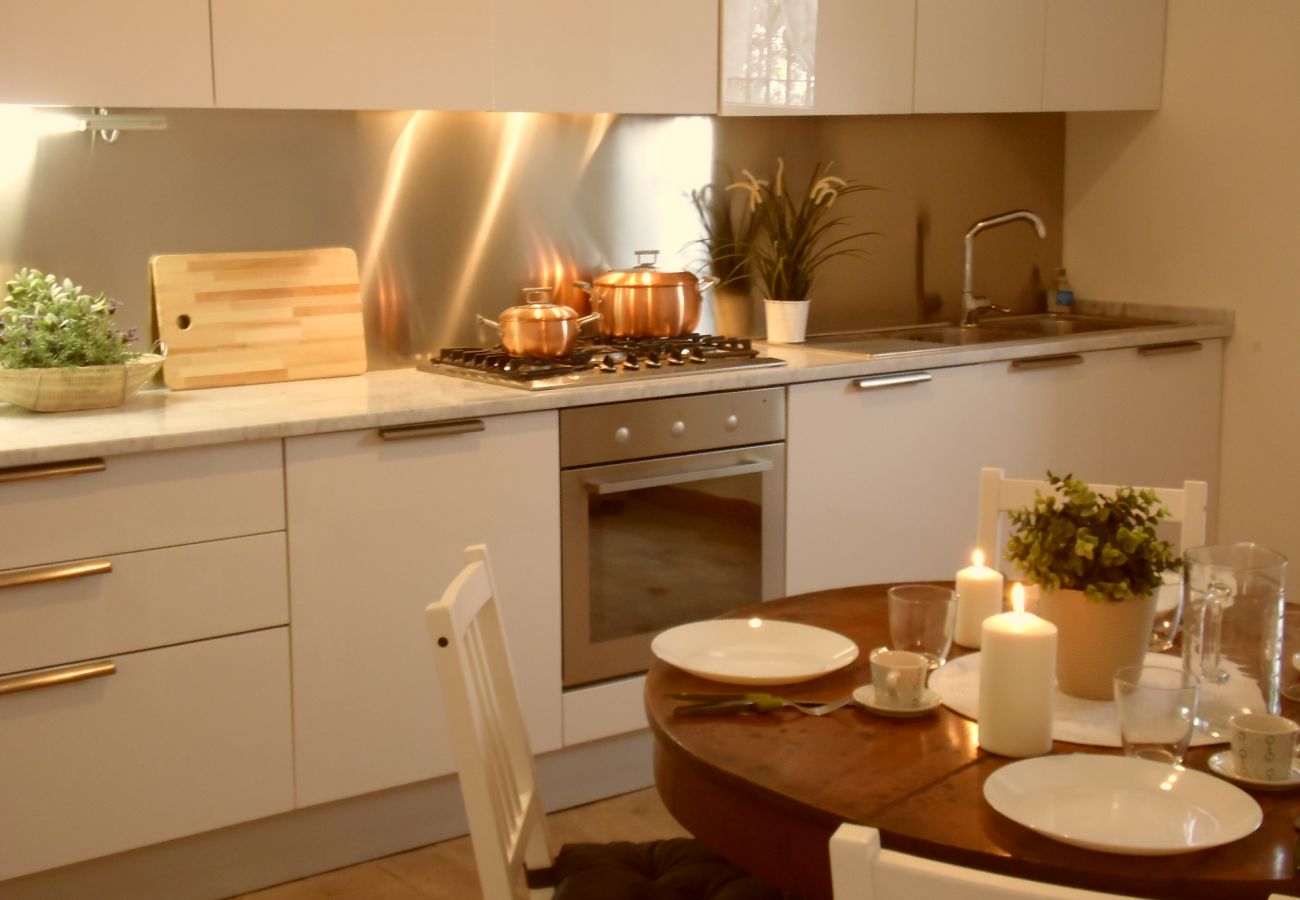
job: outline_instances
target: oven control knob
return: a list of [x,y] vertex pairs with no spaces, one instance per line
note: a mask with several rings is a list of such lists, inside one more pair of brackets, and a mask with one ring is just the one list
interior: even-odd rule
[[631,436],[630,431],[626,426],[621,426],[614,431],[614,440],[618,443],[627,443],[630,439]]
[[724,425],[727,431],[734,431],[739,426],[738,417],[734,414],[729,414],[724,421]]
[[686,433],[686,425],[683,421],[679,420],[673,423],[670,429],[673,436],[680,437]]

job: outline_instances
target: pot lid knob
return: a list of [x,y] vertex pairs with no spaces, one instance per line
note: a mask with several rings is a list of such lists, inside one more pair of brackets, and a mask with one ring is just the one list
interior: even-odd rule
[[[634,252],[638,261],[637,268],[655,268],[657,263],[657,257],[660,251],[654,249],[652,250],[635,250]],[[643,260],[643,257],[649,257],[649,261]]]

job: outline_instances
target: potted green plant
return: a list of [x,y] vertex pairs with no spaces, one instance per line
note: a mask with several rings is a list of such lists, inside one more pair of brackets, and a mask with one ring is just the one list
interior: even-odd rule
[[117,406],[155,375],[165,358],[160,354],[134,352],[128,348],[135,339],[134,328],[122,333],[114,326],[112,317],[120,305],[102,294],[90,296],[71,281],[24,267],[5,284],[6,293],[0,311],[0,399],[34,411],[62,411]]
[[[691,192],[691,200],[704,231],[704,237],[695,242],[703,249],[706,263],[712,274],[719,279],[712,292],[716,333],[734,337],[748,337],[753,335],[752,280],[749,269],[749,248],[753,241],[758,222],[747,204],[733,193],[715,184],[710,184]],[[731,180],[729,172],[726,181]]]
[[1043,590],[1042,611],[1059,629],[1057,671],[1058,686],[1066,693],[1091,699],[1111,699],[1113,671],[1123,666],[1141,664],[1149,644],[1157,594],[1165,572],[1179,567],[1172,545],[1157,536],[1157,525],[1168,516],[1153,490],[1120,486],[1111,495],[1101,494],[1070,475],[1062,477],[1047,472],[1052,494],[1038,493],[1033,506],[1010,513],[1011,530],[1004,555]]
[[850,246],[854,241],[875,232],[858,232],[837,237],[835,233],[849,222],[847,216],[832,214],[831,209],[840,196],[876,189],[862,182],[831,175],[832,163],[816,164],[803,192],[786,190],[783,159],[778,157],[776,171],[770,179],[760,179],[743,169],[744,179],[727,186],[729,190],[747,193],[749,210],[756,220],[755,234],[748,244],[749,269],[763,287],[768,340],[795,343],[804,341],[809,304],[819,269],[831,259],[841,256],[863,256],[862,248]]

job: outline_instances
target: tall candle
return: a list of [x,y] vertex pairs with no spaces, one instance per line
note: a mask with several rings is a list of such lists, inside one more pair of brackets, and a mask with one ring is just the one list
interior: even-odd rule
[[989,752],[1012,757],[1026,757],[1042,755],[1051,752],[1057,636],[1057,628],[1042,618],[1024,611],[1024,590],[1017,582],[1012,589],[1012,611],[990,617],[983,622],[980,661],[980,687],[978,709],[979,745]]
[[956,576],[957,612],[954,641],[961,646],[977,649],[981,647],[982,626],[985,619],[1002,611],[1004,580],[1001,573],[984,565],[984,553],[978,549],[972,553],[972,565],[959,571]]

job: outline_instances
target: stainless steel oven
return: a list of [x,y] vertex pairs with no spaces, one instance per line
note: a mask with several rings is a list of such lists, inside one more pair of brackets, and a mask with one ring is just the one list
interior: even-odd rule
[[660,630],[782,595],[784,591],[784,388],[764,388],[567,409],[560,411],[561,463],[563,666],[565,687],[574,687],[646,670],[651,660],[650,641]]

